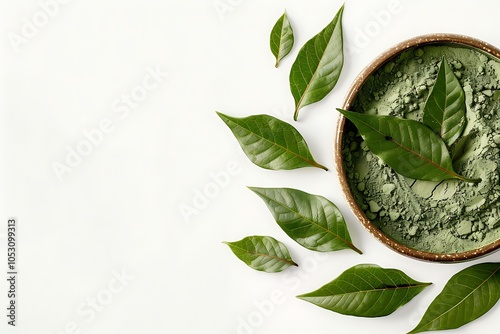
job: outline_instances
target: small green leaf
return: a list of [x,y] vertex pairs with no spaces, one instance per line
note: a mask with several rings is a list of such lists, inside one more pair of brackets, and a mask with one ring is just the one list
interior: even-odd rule
[[291,266],[297,266],[297,264],[292,260],[288,250],[284,244],[269,236],[249,236],[239,241],[233,242],[225,242],[236,256],[250,267],[258,271],[271,272],[280,272]]
[[449,147],[457,140],[465,128],[466,123],[465,112],[466,114],[465,95],[463,88],[444,57],[442,58],[437,77],[428,97],[424,108],[423,117],[423,123],[427,125],[442,138]]
[[385,269],[373,264],[361,264],[353,267],[345,271],[334,280],[313,292],[298,296],[298,298],[305,300],[323,308],[342,314],[363,317],[379,317],[389,315],[412,299],[431,283],[424,283],[416,281],[412,279],[400,270],[392,269]]
[[279,225],[288,236],[307,249],[323,252],[335,251],[350,248],[361,254],[362,252],[353,245],[344,219],[338,208],[332,203],[323,197],[306,193],[300,190],[285,188],[260,188],[250,187],[250,189],[263,199]]
[[328,170],[326,167],[317,163],[310,152],[307,143],[297,130],[289,124],[271,116],[267,115],[255,115],[244,118],[237,118],[228,116],[218,112],[217,113],[220,117],[228,126],[235,136],[246,155],[253,163],[263,168],[274,170],[288,170],[306,167],[316,167]]
[[482,263],[467,268],[454,275],[447,283],[440,294],[435,298],[428,308],[420,322],[410,333],[419,333],[429,331],[434,331],[452,329],[458,328],[480,317],[489,311],[497,302],[500,297],[500,263]]
[[295,100],[295,107],[294,120],[298,119],[299,110],[303,107],[321,100],[334,88],[340,76],[344,61],[343,48],[342,23],[342,17],[344,6],[342,6],[332,21],[320,32],[306,43],[301,49],[291,69],[289,80],[292,94]]
[[337,109],[355,125],[366,143],[369,149],[399,174],[413,179],[431,181],[440,181],[448,179],[457,179],[468,182],[480,182],[480,179],[471,179],[457,174],[454,170],[448,150],[443,140],[425,125],[419,122],[385,115],[370,115]]
[[294,43],[294,37],[292,28],[287,16],[286,11],[278,20],[274,26],[271,32],[270,40],[270,44],[271,50],[276,59],[275,67],[278,67],[281,59],[288,55],[292,48]]

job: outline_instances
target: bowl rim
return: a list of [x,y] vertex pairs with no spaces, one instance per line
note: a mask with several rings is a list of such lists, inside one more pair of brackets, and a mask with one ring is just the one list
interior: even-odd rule
[[[334,145],[334,158],[339,179],[343,194],[352,211],[368,232],[385,245],[403,255],[419,260],[447,263],[460,262],[476,259],[494,252],[500,248],[500,239],[479,248],[463,252],[453,253],[434,253],[420,250],[409,247],[390,238],[375,226],[367,217],[358,205],[352,194],[347,181],[345,168],[342,162],[342,151],[343,131],[346,120],[345,116],[340,115],[337,122]],[[389,60],[406,50],[410,48],[427,45],[438,44],[456,44],[471,47],[482,51],[500,60],[500,50],[487,42],[465,35],[448,33],[433,33],[414,37],[403,41],[386,50],[377,57],[360,72],[351,85],[343,102],[342,109],[349,110],[359,90],[369,77],[373,73]]]

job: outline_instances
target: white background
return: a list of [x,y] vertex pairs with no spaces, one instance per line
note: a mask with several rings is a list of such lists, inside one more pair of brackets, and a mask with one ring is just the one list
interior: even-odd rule
[[[354,77],[377,55],[398,42],[417,35],[439,32],[466,34],[500,46],[498,1],[346,0],[343,20],[346,57],[343,73],[334,91],[319,103],[302,109],[298,123],[292,121],[293,101],[288,84],[288,71],[301,46],[332,20],[342,1],[196,0],[73,0],[59,5],[45,23],[41,5],[50,0],[0,1],[1,90],[0,149],[0,231],[1,269],[6,267],[6,221],[11,215],[19,219],[19,291],[18,328],[7,327],[4,306],[1,312],[0,333],[226,333],[403,333],[413,328],[446,281],[461,269],[478,262],[500,261],[500,252],[474,262],[450,265],[426,263],[403,257],[374,240],[351,213],[340,190],[333,160],[333,144],[337,111]],[[402,270],[415,279],[435,283],[408,304],[387,317],[375,319],[354,318],[329,312],[294,297],[316,289],[355,264],[371,263]],[[363,256],[348,250],[319,256],[290,240],[274,221],[265,204],[245,186],[290,187],[325,196],[337,204],[345,216],[355,245],[364,251]],[[293,124],[306,139],[317,161],[329,167],[330,171],[309,168],[293,171],[266,171],[248,162],[230,131],[216,115],[215,110],[235,116],[266,113]],[[285,243],[300,266],[278,274],[261,273],[245,267],[221,241],[235,241],[249,235],[271,235]],[[269,32],[285,8],[295,31],[295,47],[277,70],[269,46]],[[91,152],[58,177],[53,164],[65,164],[68,152],[87,140],[82,132],[96,129],[106,119],[112,128],[91,146]],[[498,304],[489,314],[453,333],[469,333],[498,329]],[[125,115],[124,94],[147,92],[147,96]],[[163,73],[154,89],[146,91],[140,87],[151,70]],[[233,167],[231,176],[214,189],[213,177],[227,170],[228,164]],[[0,280],[0,305],[6,305],[7,281]],[[26,25],[36,19],[39,27],[26,36]],[[207,190],[211,196],[204,201],[199,195]],[[88,305],[96,298],[98,312]],[[282,295],[270,306],[271,295]],[[190,214],[182,216],[181,209],[191,208]],[[123,282],[115,280],[117,275],[126,275]]]

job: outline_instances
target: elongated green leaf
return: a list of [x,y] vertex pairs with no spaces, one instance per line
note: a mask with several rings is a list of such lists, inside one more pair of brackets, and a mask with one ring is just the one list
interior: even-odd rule
[[271,32],[270,40],[270,44],[271,50],[276,59],[275,67],[278,67],[281,59],[288,55],[292,48],[294,43],[294,37],[292,28],[287,16],[286,11],[278,20],[274,26]]
[[482,263],[467,268],[454,275],[447,283],[440,294],[433,301],[428,308],[420,322],[410,333],[422,333],[420,332],[454,329],[462,326],[480,317],[490,310],[496,303],[500,297],[500,263]]
[[355,125],[366,142],[369,149],[398,173],[409,178],[431,181],[440,181],[453,178],[469,182],[480,182],[480,179],[471,179],[457,174],[454,170],[448,150],[443,140],[425,125],[416,121],[382,115],[370,115],[337,109]]
[[324,29],[311,39],[302,47],[291,69],[289,80],[292,94],[295,100],[295,108],[294,119],[297,121],[299,110],[303,107],[321,100],[334,88],[340,76],[344,61],[343,48],[342,23],[342,17],[344,6],[342,6],[334,18]]
[[251,187],[249,188],[262,198],[273,215],[276,221],[286,234],[298,243],[308,249],[317,251],[326,252],[350,248],[361,254],[361,251],[353,245],[344,219],[338,208],[332,203],[323,197],[306,193],[300,190],[285,188],[261,188]]
[[400,270],[392,269],[385,269],[376,265],[368,264],[364,264],[354,266],[344,272],[334,280],[315,291],[297,297],[321,307],[341,314],[364,317],[379,317],[388,315],[392,313],[397,309],[408,302],[421,292],[424,288],[431,284],[419,282],[412,279]]
[[451,148],[451,155],[453,162],[455,162],[459,160],[470,147],[468,147],[470,143],[470,139],[475,135],[475,132],[471,132],[466,135],[463,136],[458,139]]
[[457,140],[465,128],[466,123],[465,112],[466,114],[465,94],[463,89],[448,63],[443,56],[436,80],[430,92],[424,108],[423,118],[423,122],[436,132],[445,142],[449,146]]
[[225,242],[237,257],[244,262],[250,267],[256,270],[267,272],[280,272],[291,266],[298,266],[292,259],[287,248],[284,244],[269,236],[249,236],[239,241],[233,242]]
[[275,170],[287,170],[305,167],[316,167],[328,170],[326,167],[319,164],[314,160],[304,139],[294,127],[287,123],[268,115],[255,115],[244,118],[237,118],[228,116],[218,112],[217,113],[232,131],[246,155],[253,163],[263,168]]

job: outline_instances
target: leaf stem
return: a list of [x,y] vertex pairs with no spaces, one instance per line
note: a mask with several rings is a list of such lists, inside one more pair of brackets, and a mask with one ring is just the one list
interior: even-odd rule
[[301,108],[300,103],[299,101],[299,103],[296,107],[293,118],[295,122],[296,121],[298,120],[299,110]]
[[326,167],[314,161],[309,161],[309,160],[307,161],[315,167],[320,168],[326,171],[330,170]]
[[458,174],[456,174],[456,178],[462,181],[472,183],[477,183],[482,182],[482,179],[480,178],[469,178],[462,176]]
[[363,252],[351,243],[347,241],[345,241],[347,245],[348,244],[350,247],[350,248],[356,252],[361,255],[363,254]]

